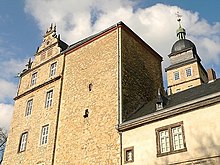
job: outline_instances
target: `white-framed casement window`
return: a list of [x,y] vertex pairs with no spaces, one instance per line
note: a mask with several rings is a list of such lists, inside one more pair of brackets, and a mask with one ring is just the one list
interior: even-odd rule
[[27,116],[31,115],[32,111],[33,103],[33,99],[31,99],[27,101],[26,111],[25,116]]
[[55,62],[51,64],[50,69],[50,77],[55,75],[56,73],[57,66],[57,62]]
[[155,131],[156,133],[157,151],[157,155],[158,157],[166,155],[173,154],[181,152],[187,151],[185,140],[185,138],[183,126],[183,122],[179,122],[174,124],[173,124],[159,128],[158,127]]
[[187,77],[192,76],[192,68],[190,67],[191,68],[187,68],[186,71],[186,75]]
[[159,138],[160,142],[160,145],[161,153],[169,152],[170,150],[170,142],[168,129],[166,130],[160,131],[159,134],[160,140]]
[[49,127],[49,124],[44,126],[43,125],[41,132],[41,134],[40,145],[43,145],[48,143]]
[[31,85],[35,85],[37,80],[37,72],[36,72],[32,74],[31,81]]
[[174,80],[176,80],[180,79],[179,71],[175,71],[177,72],[174,72]]
[[20,139],[19,148],[18,152],[22,152],[25,151],[27,142],[28,132],[24,132],[24,134],[23,132]]
[[129,163],[134,162],[134,147],[133,146],[131,147],[125,148],[124,151],[124,161],[125,163]]
[[47,108],[51,106],[52,106],[53,92],[53,90],[51,90],[47,92],[46,96],[45,107]]

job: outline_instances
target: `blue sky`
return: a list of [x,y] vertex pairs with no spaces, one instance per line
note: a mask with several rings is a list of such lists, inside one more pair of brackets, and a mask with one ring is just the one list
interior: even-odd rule
[[169,60],[167,56],[170,52],[173,43],[177,40],[175,31],[178,26],[175,14],[178,10],[182,15],[182,26],[187,30],[187,38],[194,42],[197,47],[198,52],[206,69],[212,67],[216,70],[218,78],[220,74],[219,66],[220,62],[220,13],[219,11],[220,1],[216,0],[211,1],[199,0],[201,1],[183,0],[138,0],[134,1],[130,0],[112,0],[110,4],[108,0],[87,0],[81,1],[71,0],[73,1],[65,0],[1,0],[0,3],[0,85],[0,125],[7,127],[9,123],[13,110],[13,98],[16,94],[16,90],[19,79],[15,77],[17,73],[21,71],[30,57],[33,58],[37,48],[41,43],[43,34],[50,25],[50,23],[56,23],[58,31],[61,35],[61,38],[69,44],[71,44],[90,35],[100,31],[122,20],[126,24],[132,29],[161,55],[164,59],[163,68],[169,65]]

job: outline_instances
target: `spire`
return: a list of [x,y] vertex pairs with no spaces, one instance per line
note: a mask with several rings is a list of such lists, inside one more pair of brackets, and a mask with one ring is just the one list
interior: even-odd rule
[[180,24],[182,15],[179,14],[179,12],[176,13],[177,17],[177,21],[179,22],[179,27],[176,31],[177,35],[177,37],[180,39],[178,40],[185,39],[186,33],[185,29],[181,27],[181,22]]

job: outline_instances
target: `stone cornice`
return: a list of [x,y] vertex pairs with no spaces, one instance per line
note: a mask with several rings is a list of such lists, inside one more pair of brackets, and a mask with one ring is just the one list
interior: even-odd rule
[[172,85],[167,86],[168,88],[182,84],[186,83],[200,79],[202,81],[203,81],[200,77],[196,77],[196,78],[182,82]]
[[136,119],[131,120],[118,125],[117,128],[119,132],[123,132],[137,127],[160,120],[178,115],[178,114],[185,113],[190,111],[197,110],[200,108],[211,105],[211,104],[215,104],[219,102],[220,102],[220,92],[218,92],[213,94],[190,101],[179,105],[164,109],[165,110],[158,111],[154,113],[143,116]]
[[16,100],[27,95],[28,94],[29,94],[34,91],[39,89],[49,84],[58,80],[63,76],[60,75],[56,77],[54,77],[54,78],[43,83],[25,92],[15,97],[14,100]]

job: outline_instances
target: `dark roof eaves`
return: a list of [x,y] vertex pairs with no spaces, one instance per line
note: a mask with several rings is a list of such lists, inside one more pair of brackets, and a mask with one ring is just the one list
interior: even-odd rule
[[199,62],[198,59],[194,58],[195,59],[186,60],[188,61],[183,61],[183,62],[172,65],[168,66],[170,67],[165,68],[165,72],[172,69],[180,67],[180,66],[184,66],[184,65],[193,63],[197,61],[198,62]]
[[[153,113],[148,114],[134,119],[129,120],[120,124],[119,124],[117,129],[120,131],[124,131],[141,126],[148,123],[152,122],[157,121],[164,118],[169,118],[169,117],[195,109],[195,110],[205,106],[207,106],[211,104],[218,103],[220,100],[220,92],[218,92],[202,97],[174,106],[166,108],[162,110],[156,111]],[[194,107],[192,106],[193,104],[194,106]]]

